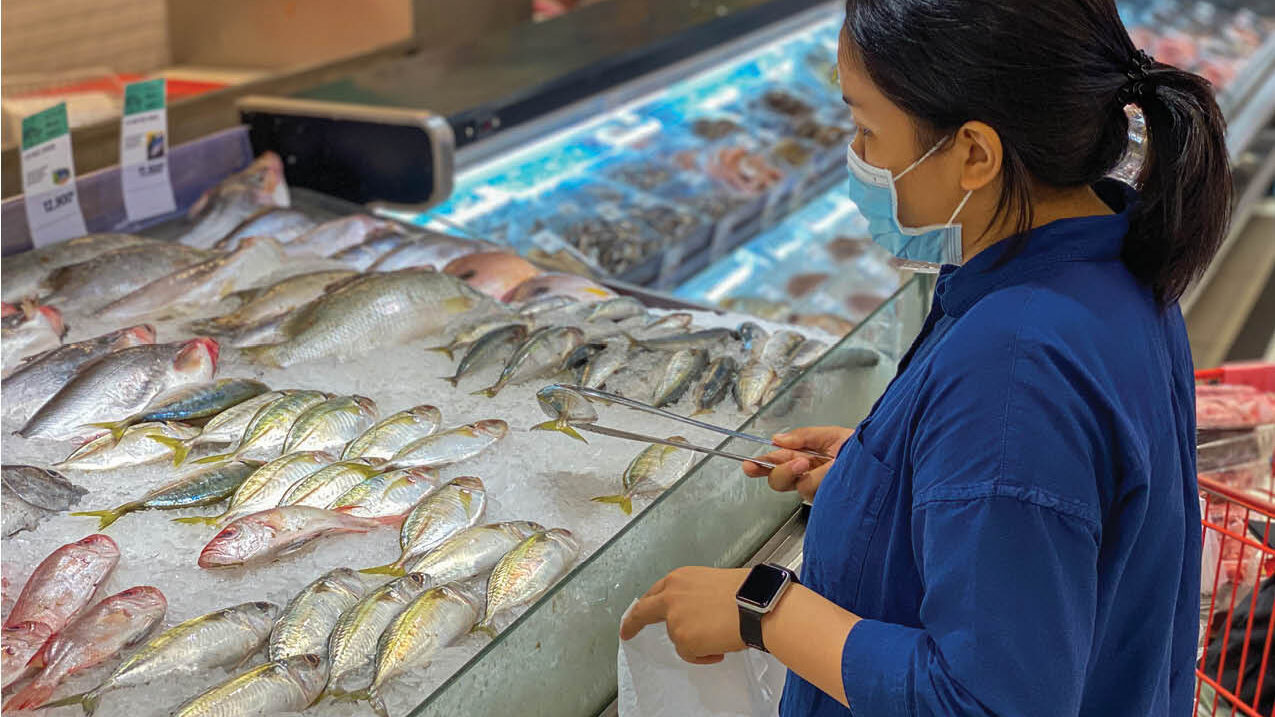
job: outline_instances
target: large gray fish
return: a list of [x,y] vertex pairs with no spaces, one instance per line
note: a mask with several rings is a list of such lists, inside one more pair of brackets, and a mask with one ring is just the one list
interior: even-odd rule
[[112,332],[83,341],[65,344],[46,353],[31,357],[0,383],[0,391],[4,398],[4,410],[24,421],[68,382],[82,366],[104,355],[126,348],[154,343],[155,331],[153,327],[143,324]]
[[371,518],[389,524],[401,522],[405,517],[420,501],[443,485],[436,470],[427,468],[404,468],[374,475],[354,486],[328,504],[326,508],[358,517]]
[[327,356],[345,356],[365,353],[380,347],[415,340],[439,331],[455,316],[469,311],[494,308],[495,302],[453,277],[428,270],[406,270],[372,275],[324,295],[302,309],[288,327],[289,338],[286,342],[243,349],[244,354],[255,361],[279,368]]
[[421,574],[429,587],[465,580],[488,572],[494,568],[501,558],[534,533],[545,530],[544,526],[530,521],[510,521],[474,526],[454,535],[408,564],[406,569],[408,574]]
[[59,439],[95,436],[102,431],[92,423],[122,419],[141,410],[156,396],[184,384],[209,381],[215,373],[219,348],[217,342],[209,338],[200,337],[177,343],[136,346],[111,353],[83,366],[76,375],[39,409],[17,434],[26,438]]
[[44,301],[71,306],[84,311],[94,311],[157,279],[210,258],[213,254],[177,243],[164,242],[131,246],[101,255],[87,261],[60,267],[49,274],[41,284]]
[[300,414],[290,428],[283,447],[285,453],[308,450],[326,451],[337,455],[342,453],[347,444],[373,425],[379,417],[379,411],[375,402],[364,396],[352,395],[334,397],[312,407]]
[[369,270],[382,272],[421,267],[428,267],[441,272],[452,260],[474,253],[499,250],[496,245],[484,241],[439,235],[432,235],[411,241],[385,254],[372,265]]
[[129,426],[144,422],[196,421],[213,417],[231,407],[269,391],[269,387],[258,381],[250,379],[225,378],[205,383],[185,385],[157,396],[141,412],[120,421],[101,423],[100,427],[107,428],[117,440]]
[[400,231],[400,227],[396,223],[362,214],[355,214],[319,224],[307,232],[289,241],[284,250],[290,255],[310,254],[316,256],[326,257],[362,243],[368,239],[380,234]]
[[579,545],[571,531],[556,528],[546,531],[536,532],[524,540],[501,559],[493,569],[487,585],[486,608],[482,619],[474,629],[494,636],[497,632],[493,622],[500,614],[538,599],[564,575],[579,555]]
[[170,449],[155,439],[161,437],[169,440],[178,441],[191,439],[198,435],[199,429],[185,424],[173,422],[145,422],[130,426],[122,431],[117,439],[114,434],[104,434],[80,446],[64,459],[52,466],[65,470],[92,471],[111,470],[123,467],[142,465],[166,459]]
[[370,427],[348,444],[342,456],[344,459],[365,458],[384,461],[389,459],[402,448],[408,444],[435,433],[441,422],[441,411],[432,405],[420,405],[393,414]]
[[220,300],[233,291],[247,287],[275,271],[285,260],[280,244],[269,236],[246,238],[234,252],[204,261],[160,278],[109,304],[96,313],[102,319],[119,319],[156,314],[169,315]]
[[245,219],[237,226],[214,244],[214,250],[221,252],[228,252],[236,250],[245,238],[257,236],[269,236],[282,243],[287,243],[303,235],[316,227],[317,223],[303,212],[291,208],[274,207],[264,209]]
[[395,561],[385,565],[363,569],[363,573],[378,574],[403,575],[407,563],[435,548],[445,540],[465,529],[477,524],[485,513],[486,501],[486,492],[481,479],[466,476],[454,479],[433,493],[414,508],[404,522],[400,532],[401,556]]
[[48,516],[66,511],[77,503],[87,490],[74,484],[55,471],[28,465],[4,465],[0,474],[0,493],[3,497],[3,509],[0,513],[0,522],[4,523],[0,531],[6,538],[24,529],[33,531],[37,524]]
[[328,692],[333,695],[346,694],[343,685],[347,679],[371,665],[376,653],[379,638],[398,614],[427,588],[424,575],[409,574],[376,588],[339,617],[331,632],[327,648],[330,664]]
[[167,601],[159,589],[148,586],[140,586],[128,589],[104,599],[78,616],[49,640],[29,664],[28,668],[41,668],[34,679],[5,702],[4,710],[32,710],[44,705],[62,681],[74,674],[93,667],[113,657],[123,650],[142,641],[161,624],[167,608]]
[[704,373],[704,380],[696,386],[694,397],[696,409],[694,416],[710,412],[730,394],[739,370],[738,363],[733,356],[720,356],[712,361]]
[[99,530],[106,528],[125,514],[143,510],[168,510],[213,505],[231,497],[239,487],[259,466],[236,461],[232,461],[211,466],[183,476],[149,491],[138,499],[107,510],[77,512],[70,515],[99,518]]
[[357,271],[338,269],[312,272],[289,277],[262,289],[237,292],[235,296],[245,295],[246,301],[232,313],[210,319],[192,322],[192,330],[213,333],[222,333],[236,331],[284,314],[306,304],[324,294],[334,283],[356,276]]
[[87,261],[99,255],[126,247],[142,244],[158,245],[160,240],[129,234],[91,234],[13,255],[4,258],[2,266],[2,287],[0,294],[5,302],[15,302],[38,295],[40,282],[52,271],[60,267]]
[[240,441],[249,423],[260,409],[286,395],[290,391],[269,391],[230,407],[206,421],[198,435],[191,439],[179,441],[170,441],[158,437],[154,439],[173,450],[173,465],[178,466],[184,462],[190,450],[197,446],[211,444],[227,444]]
[[245,515],[277,506],[280,500],[292,485],[333,462],[332,456],[317,452],[303,452],[285,455],[261,466],[244,479],[232,496],[226,511],[219,515],[178,518],[175,522],[198,524],[223,524]]
[[673,354],[667,362],[664,373],[654,392],[652,404],[658,408],[674,404],[679,400],[706,369],[708,362],[707,352],[701,349],[682,349]]
[[452,376],[443,378],[454,386],[458,385],[461,379],[499,357],[503,350],[511,344],[517,345],[525,341],[528,333],[526,327],[521,324],[510,324],[489,332],[471,345]]
[[219,610],[187,620],[162,632],[119,665],[108,678],[89,691],[49,703],[46,707],[51,708],[80,704],[87,716],[94,713],[102,696],[113,690],[147,685],[161,679],[200,674],[210,670],[240,664],[259,651],[269,637],[278,607],[270,602],[250,602]]
[[506,364],[497,382],[490,387],[473,393],[493,398],[509,383],[540,378],[562,369],[564,361],[570,353],[584,342],[584,334],[579,328],[569,327],[545,327],[534,332],[518,347]]
[[531,430],[551,430],[558,431],[583,442],[587,442],[572,426],[572,424],[587,423],[595,423],[598,419],[597,413],[590,401],[581,394],[573,390],[551,384],[537,392],[537,399],[542,411],[553,419],[533,426]]
[[307,654],[327,655],[328,638],[339,617],[363,598],[367,588],[354,570],[347,568],[336,568],[314,580],[291,599],[284,609],[270,636],[267,654],[268,659],[276,661]]
[[375,521],[313,507],[293,505],[274,508],[247,515],[232,522],[220,531],[201,551],[198,561],[199,567],[206,569],[252,566],[276,560],[296,552],[320,537],[331,534],[368,532],[381,524]]
[[459,462],[476,456],[488,449],[508,433],[508,423],[499,419],[489,419],[454,428],[419,439],[406,445],[391,457],[390,464],[395,467],[439,467]]
[[330,258],[337,260],[358,271],[366,271],[382,256],[397,248],[416,240],[415,238],[405,233],[392,232],[373,236],[356,245],[347,248],[331,255]]
[[216,686],[184,703],[173,713],[173,717],[245,717],[249,715],[263,716],[300,712],[312,704],[322,692],[327,680],[328,668],[326,660],[319,655],[309,654],[277,662],[268,662]]
[[331,396],[319,391],[300,390],[287,393],[258,409],[244,429],[241,439],[231,453],[200,458],[198,462],[214,462],[230,457],[238,459],[272,459],[279,456],[292,426],[299,416],[309,409],[326,401]]
[[59,347],[66,330],[60,311],[50,306],[35,306],[26,311],[26,319],[12,328],[0,328],[0,365],[5,376],[21,367],[21,360]]
[[365,459],[355,459],[347,461],[339,461],[326,466],[294,483],[280,499],[279,505],[303,505],[326,509],[332,501],[343,495],[349,490],[381,472],[379,468],[374,467]]
[[183,244],[207,249],[236,228],[241,222],[264,208],[276,206],[287,207],[291,202],[284,175],[283,161],[274,152],[266,152],[243,170],[229,177],[205,192],[188,211],[188,220],[198,223],[178,240]]

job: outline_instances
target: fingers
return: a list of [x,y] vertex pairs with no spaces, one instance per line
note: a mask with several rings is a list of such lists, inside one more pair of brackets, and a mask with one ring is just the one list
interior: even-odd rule
[[810,470],[810,458],[800,457],[778,466],[770,472],[767,480],[771,488],[777,492],[781,492],[793,490],[798,477]]
[[826,451],[841,444],[854,431],[840,426],[817,426],[796,429],[771,436],[774,444],[784,448]]
[[645,626],[666,620],[667,607],[663,595],[657,595],[641,598],[632,608],[621,624],[620,637],[624,640],[628,640],[637,635]]
[[719,663],[724,660],[724,655],[720,654],[715,655],[709,655],[696,657],[688,661],[693,664],[700,665],[711,665]]
[[[759,459],[777,465],[789,462],[799,455],[791,450],[784,449],[782,450],[772,451],[757,458]],[[771,469],[762,466],[756,463],[748,462],[742,463],[744,474],[754,477],[763,477],[768,475]]]

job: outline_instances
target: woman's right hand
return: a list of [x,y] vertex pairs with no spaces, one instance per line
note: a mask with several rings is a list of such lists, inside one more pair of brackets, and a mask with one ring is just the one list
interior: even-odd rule
[[805,500],[812,501],[821,482],[833,463],[831,459],[823,460],[796,452],[802,450],[817,451],[835,457],[843,444],[853,433],[853,429],[836,426],[821,426],[801,428],[772,436],[772,440],[780,449],[758,457],[775,465],[775,469],[768,469],[756,463],[748,462],[743,464],[744,473],[752,477],[767,477],[771,489],[781,492],[796,490]]

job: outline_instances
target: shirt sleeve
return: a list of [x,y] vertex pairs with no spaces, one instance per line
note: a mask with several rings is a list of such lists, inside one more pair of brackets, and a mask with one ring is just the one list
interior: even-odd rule
[[1100,530],[1097,467],[1104,459],[1100,397],[1089,395],[1079,374],[1056,352],[1029,345],[1016,333],[1002,334],[949,350],[945,380],[936,381],[914,434],[910,474],[913,486],[911,541],[924,592],[917,627],[863,620],[852,629],[842,651],[843,682],[851,712],[858,717],[906,715],[1075,715],[1079,712],[1096,619]]

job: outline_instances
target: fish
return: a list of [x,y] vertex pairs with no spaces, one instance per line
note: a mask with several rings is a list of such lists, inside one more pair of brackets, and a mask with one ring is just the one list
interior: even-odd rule
[[204,516],[177,518],[175,522],[193,524],[225,524],[248,514],[276,507],[291,486],[328,465],[335,459],[329,454],[311,451],[288,454],[262,465],[245,478],[231,497],[229,505],[222,514],[210,517]]
[[332,629],[327,648],[330,664],[328,693],[334,695],[346,694],[341,686],[351,677],[371,665],[376,655],[378,640],[393,620],[427,588],[425,575],[409,574],[393,580],[373,590],[339,617]]
[[444,345],[427,348],[428,351],[443,353],[450,360],[454,359],[454,354],[471,346],[484,336],[496,330],[514,325],[519,325],[529,330],[529,321],[520,321],[506,317],[502,317],[471,324],[457,331],[450,342]]
[[0,670],[5,688],[27,675],[27,663],[48,641],[53,634],[53,629],[42,623],[31,621],[26,621],[13,625],[4,625],[0,641],[4,648],[0,652]]
[[675,333],[684,332],[692,327],[694,318],[692,314],[681,312],[674,312],[652,320],[646,320],[644,316],[637,319],[644,322],[635,335],[641,338],[660,336]]
[[178,466],[182,464],[193,447],[209,444],[228,444],[238,441],[243,435],[248,424],[261,408],[287,395],[289,391],[269,391],[227,408],[206,422],[198,435],[190,439],[175,441],[171,441],[164,437],[152,436],[152,439],[169,448],[173,453],[173,465]]
[[231,497],[239,487],[259,466],[255,464],[233,461],[204,468],[178,478],[151,490],[136,500],[127,502],[111,509],[70,513],[74,516],[99,518],[99,530],[105,529],[126,514],[143,510],[169,510],[214,505]]
[[188,383],[206,382],[212,378],[216,370],[219,348],[215,340],[205,337],[175,343],[134,346],[110,353],[82,366],[75,376],[41,407],[16,434],[24,438],[61,439],[96,436],[103,431],[90,424],[122,419],[143,409],[154,397]]
[[394,233],[380,234],[370,237],[359,244],[352,246],[330,255],[331,258],[361,272],[370,270],[377,260],[398,248],[411,244],[419,240],[409,234],[393,232]]
[[129,426],[143,422],[198,421],[213,417],[225,410],[271,390],[264,383],[250,379],[225,378],[205,383],[184,385],[156,397],[141,412],[121,421],[97,424],[111,431],[112,435],[118,439]]
[[499,300],[524,281],[540,275],[542,271],[534,265],[516,254],[505,251],[487,251],[470,253],[452,260],[443,268],[443,272],[462,279],[472,287],[495,299]]
[[501,614],[538,599],[564,575],[579,555],[579,545],[573,534],[567,529],[556,528],[533,533],[500,559],[492,571],[487,583],[486,606],[482,617],[473,630],[495,636],[494,620]]
[[739,324],[736,331],[743,343],[744,350],[748,352],[753,359],[760,358],[761,352],[769,338],[769,333],[755,322],[746,321]]
[[283,453],[308,450],[319,450],[339,455],[350,441],[356,438],[373,425],[379,417],[379,411],[373,399],[362,396],[353,395],[334,397],[311,407],[299,415],[289,430],[283,446]]
[[274,367],[283,367],[327,356],[349,356],[424,337],[441,330],[455,316],[493,306],[494,302],[453,277],[425,270],[404,270],[390,273],[372,275],[324,295],[307,306],[286,330],[290,338],[283,342],[245,348],[243,352],[250,360]]
[[546,273],[527,279],[511,290],[502,299],[507,304],[526,302],[544,296],[554,295],[571,297],[586,303],[599,302],[616,297],[614,292],[589,279],[575,274],[555,273]]
[[739,372],[734,385],[734,394],[737,405],[741,411],[754,412],[760,408],[772,386],[779,380],[779,376],[771,366],[759,361],[747,363]]
[[404,468],[374,475],[352,487],[329,503],[326,508],[358,517],[370,518],[391,524],[401,522],[408,512],[423,499],[443,485],[437,470],[426,468]]
[[312,704],[322,692],[327,680],[328,667],[325,659],[314,653],[264,664],[228,680],[187,701],[173,712],[173,717],[238,717],[246,715],[271,715],[300,712]]
[[5,702],[4,710],[28,710],[44,706],[58,686],[69,676],[100,664],[122,651],[144,640],[160,625],[167,610],[167,601],[159,589],[149,586],[137,586],[108,597],[87,610],[50,638],[28,667],[42,667],[34,679]]
[[4,396],[4,411],[23,421],[29,419],[31,413],[46,402],[73,377],[80,367],[107,354],[126,348],[155,343],[155,329],[148,325],[140,324],[78,342],[64,344],[50,351],[29,358],[0,383],[0,392]]
[[654,392],[652,402],[655,407],[660,408],[677,403],[704,371],[708,364],[708,356],[706,351],[701,349],[682,349],[673,354],[667,362],[664,373]]
[[387,461],[399,450],[411,442],[434,434],[439,428],[442,418],[440,410],[432,405],[423,404],[392,414],[373,425],[349,442],[342,455],[342,459],[366,458],[379,461]]
[[[294,312],[287,312],[274,317],[264,319],[226,334],[225,341],[234,348],[242,348],[278,343],[288,340],[288,336],[285,330],[295,318]],[[295,311],[303,311],[310,304],[306,304]]]
[[653,351],[678,351],[686,349],[706,348],[721,342],[734,339],[737,335],[733,330],[724,328],[713,328],[687,333],[635,340],[636,344],[642,348]]
[[646,315],[646,309],[640,301],[632,297],[625,296],[606,300],[595,304],[586,317],[586,321],[617,321]]
[[274,152],[265,152],[247,167],[207,190],[190,208],[187,215],[188,220],[198,223],[178,239],[181,244],[207,249],[236,228],[241,222],[264,208],[290,206],[290,197],[285,179],[282,160]]
[[154,441],[154,437],[159,436],[176,441],[188,440],[198,435],[199,429],[182,423],[164,422],[146,422],[133,425],[123,430],[118,440],[111,434],[105,434],[80,446],[63,460],[52,465],[56,468],[83,471],[99,471],[141,465],[165,459],[169,454],[168,448],[160,442]]
[[244,239],[251,237],[269,236],[282,244],[288,243],[314,229],[318,224],[303,212],[294,209],[279,207],[263,209],[248,217],[213,245],[213,249],[219,252],[228,252],[235,251]]
[[518,315],[523,318],[533,320],[538,320],[544,315],[558,312],[580,306],[582,302],[574,297],[557,295],[539,296],[524,303],[518,307]]
[[4,465],[0,471],[0,493],[3,505],[0,516],[4,528],[0,531],[6,538],[23,530],[34,530],[39,522],[52,515],[66,511],[76,504],[88,491],[68,480],[58,472],[34,465]]
[[348,568],[336,568],[314,580],[294,596],[285,607],[270,636],[267,653],[268,660],[279,661],[306,654],[315,654],[326,657],[329,636],[339,617],[364,597],[367,588],[356,572]]
[[368,271],[379,272],[395,271],[411,268],[427,267],[440,272],[453,260],[477,252],[487,252],[497,249],[496,245],[484,241],[439,235],[431,235],[406,242],[384,254],[369,267]]
[[576,369],[576,384],[591,388],[601,388],[609,378],[622,369],[629,360],[630,353],[634,344],[630,338],[623,341],[615,340],[607,341],[602,351],[592,357],[586,364]]
[[236,250],[190,266],[155,280],[98,310],[95,314],[100,319],[114,320],[153,315],[171,316],[185,310],[220,300],[233,291],[247,287],[275,271],[285,260],[281,245],[271,237],[262,236],[245,239]]
[[[622,475],[623,492],[619,494],[595,497],[592,502],[618,504],[626,515],[632,515],[632,499],[635,495],[653,490],[660,490],[664,487],[659,485],[659,481],[671,459],[680,454],[684,454],[688,459],[692,455],[687,450],[666,445],[654,444],[642,450],[629,464]],[[685,443],[686,439],[680,436],[671,436],[667,440],[671,442]]]
[[378,234],[401,231],[400,227],[396,223],[362,214],[354,214],[319,224],[303,234],[288,241],[285,250],[289,255],[309,254],[316,256],[326,257],[359,244]]
[[732,391],[739,369],[738,363],[733,356],[720,356],[712,361],[704,372],[704,378],[696,387],[693,398],[696,409],[694,416],[712,412]]
[[509,383],[538,378],[559,371],[565,359],[573,350],[584,342],[583,332],[577,327],[545,327],[530,334],[508,360],[496,384],[473,394],[494,397]]
[[130,234],[112,233],[87,235],[5,257],[1,268],[0,295],[5,302],[15,302],[38,295],[41,281],[52,271],[61,267],[90,260],[100,255],[127,247],[144,244],[159,245],[161,240]]
[[481,606],[476,598],[456,586],[443,586],[426,591],[417,597],[392,620],[378,640],[374,678],[367,691],[367,696],[375,712],[382,717],[388,717],[388,712],[379,693],[389,681],[409,670],[426,667],[439,651],[466,635],[478,619]]
[[454,428],[413,441],[402,448],[391,457],[389,464],[393,467],[441,467],[472,458],[488,449],[508,433],[508,425],[504,420],[489,419]]
[[240,517],[221,530],[201,551],[198,561],[199,567],[206,569],[253,566],[274,561],[298,551],[319,537],[332,534],[369,532],[380,524],[376,521],[308,506],[281,506]]
[[228,459],[257,458],[271,459],[280,455],[291,428],[298,418],[310,408],[324,403],[331,395],[319,391],[302,390],[288,393],[258,409],[244,429],[241,440],[230,453],[201,458],[196,462],[209,463]]
[[0,364],[6,377],[20,366],[21,360],[60,347],[67,328],[63,322],[61,312],[51,306],[37,306],[24,311],[26,318],[15,327],[0,329]]
[[443,379],[457,387],[461,379],[497,357],[501,350],[510,344],[520,344],[525,341],[528,335],[527,326],[520,324],[511,324],[492,330],[471,345],[458,366],[455,374]]
[[27,581],[4,622],[3,673],[5,685],[18,678],[23,667],[45,642],[34,639],[45,630],[25,624],[36,623],[46,629],[50,635],[62,630],[79,611],[89,604],[99,585],[105,581],[119,561],[120,553],[117,545],[109,536],[95,534],[58,548],[40,563]]
[[346,461],[339,461],[326,466],[293,484],[279,501],[279,505],[304,505],[325,509],[334,500],[365,480],[382,472],[365,459],[353,459]]
[[542,411],[553,419],[533,426],[531,430],[549,430],[558,431],[583,442],[588,442],[573,428],[572,423],[595,423],[599,418],[591,402],[578,392],[558,386],[548,386],[537,392],[536,396]]
[[46,709],[80,704],[87,716],[94,713],[102,696],[112,690],[148,685],[162,679],[199,674],[218,668],[241,664],[258,652],[269,638],[278,606],[268,602],[248,602],[219,610],[187,620],[160,633],[119,665],[107,678],[90,690],[48,703]]
[[360,570],[365,573],[402,576],[407,563],[435,548],[448,538],[478,523],[484,515],[486,506],[486,490],[480,478],[466,476],[453,479],[420,502],[407,516],[400,531],[401,556],[392,563]]
[[324,294],[332,284],[359,275],[352,270],[336,269],[310,272],[289,277],[261,289],[251,289],[234,293],[231,297],[240,297],[245,300],[235,311],[218,317],[192,322],[189,327],[195,331],[218,334],[234,332],[283,315],[306,304]]
[[41,283],[41,291],[46,301],[71,306],[83,311],[95,311],[157,279],[213,257],[211,253],[176,243],[161,242],[135,245],[102,254],[86,261],[61,267],[51,272]]
[[806,339],[794,350],[790,354],[788,358],[788,364],[792,367],[799,369],[806,368],[815,363],[829,348],[827,343],[814,339]]
[[434,549],[420,556],[406,566],[407,575],[420,574],[425,580],[425,585],[432,587],[466,580],[491,571],[503,556],[532,534],[545,530],[544,526],[531,521],[509,521],[475,526],[462,531],[445,540]]
[[768,338],[756,360],[777,370],[786,366],[790,357],[806,340],[802,334],[794,331],[779,331]]

